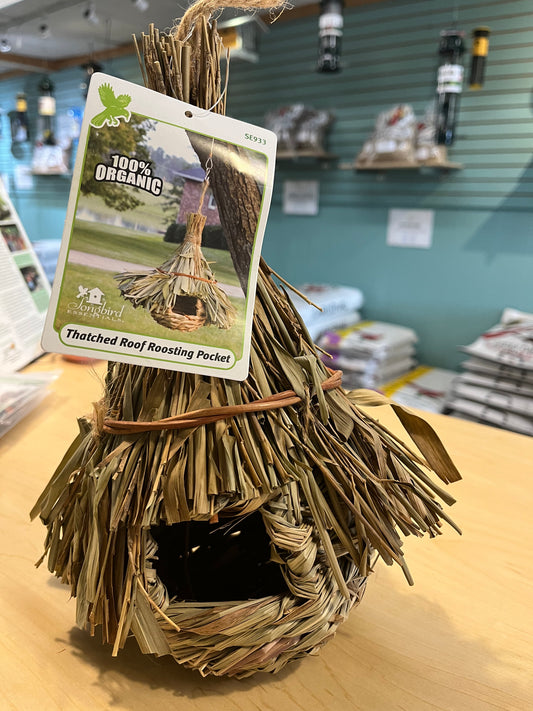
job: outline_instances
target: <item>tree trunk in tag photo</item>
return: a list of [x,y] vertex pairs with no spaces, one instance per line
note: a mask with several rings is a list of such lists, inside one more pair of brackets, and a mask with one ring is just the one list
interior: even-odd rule
[[215,141],[210,137],[188,132],[188,137],[204,168],[212,150],[212,165],[209,181],[218,209],[222,226],[226,237],[230,254],[243,291],[247,293],[250,266],[253,244],[260,212],[263,187],[259,187],[253,166],[245,149],[225,142]]

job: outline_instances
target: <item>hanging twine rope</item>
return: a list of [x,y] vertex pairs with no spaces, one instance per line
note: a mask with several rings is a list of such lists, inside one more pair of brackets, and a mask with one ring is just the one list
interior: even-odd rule
[[212,157],[213,156],[214,140],[216,139],[212,138],[210,153],[206,161],[205,168],[205,175],[202,187],[202,191],[200,197],[198,211],[199,214],[203,214],[203,206],[207,191],[209,187],[209,180],[211,171],[213,166],[213,162]]
[[[198,0],[185,12],[178,25],[174,29],[174,33],[177,39],[184,42],[188,37],[197,21],[204,17],[207,20],[212,17],[214,13],[220,12],[221,8],[220,0]],[[255,12],[261,10],[268,10],[273,23],[284,10],[292,7],[290,3],[283,1],[273,7],[271,0],[225,0],[223,7],[241,9],[247,12]]]

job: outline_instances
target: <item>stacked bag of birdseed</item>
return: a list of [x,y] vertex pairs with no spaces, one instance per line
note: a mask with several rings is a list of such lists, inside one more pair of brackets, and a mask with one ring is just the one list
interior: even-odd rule
[[291,298],[305,325],[311,338],[316,341],[321,334],[332,329],[344,328],[356,324],[361,320],[360,311],[364,301],[363,293],[357,287],[339,285],[307,283],[298,287],[301,296],[291,294]]
[[406,407],[414,408],[428,412],[440,413],[444,411],[450,391],[458,373],[452,370],[424,365],[420,365],[407,373],[386,383],[380,388],[384,395],[390,398],[396,403]]
[[484,333],[470,345],[460,348],[470,356],[462,365],[464,371],[454,382],[445,410],[448,414],[514,431],[522,434],[533,435],[533,315],[508,308],[503,313],[499,323]]
[[360,388],[378,389],[385,383],[399,377],[408,372],[416,365],[415,350],[417,335],[413,330],[403,326],[379,321],[362,321],[349,327],[325,332],[318,340],[318,345],[332,357],[324,355],[324,361],[329,367],[342,370],[343,374],[343,387],[349,390]]

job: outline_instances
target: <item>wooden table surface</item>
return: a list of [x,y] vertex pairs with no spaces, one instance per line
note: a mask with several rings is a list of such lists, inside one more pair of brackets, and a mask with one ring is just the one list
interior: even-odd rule
[[[428,415],[465,478],[450,488],[458,501],[450,512],[465,532],[460,536],[450,529],[435,540],[410,538],[406,543],[407,560],[416,585],[409,588],[400,570],[378,563],[362,602],[320,655],[288,666],[277,676],[261,674],[243,681],[203,677],[178,666],[172,659],[143,656],[132,639],[115,659],[108,648],[75,627],[75,605],[68,592],[46,569],[33,567],[41,553],[45,530],[39,521],[30,524],[28,512],[77,431],[76,417],[91,411],[90,403],[101,396],[102,362],[92,370],[49,354],[29,370],[61,369],[62,373],[44,404],[0,440],[0,530],[1,540],[0,597],[0,709],[47,711],[164,709],[232,711],[357,711],[406,711],[502,709],[533,709],[533,605],[532,540],[533,439],[441,416]],[[386,407],[373,412],[389,426],[395,419]]]

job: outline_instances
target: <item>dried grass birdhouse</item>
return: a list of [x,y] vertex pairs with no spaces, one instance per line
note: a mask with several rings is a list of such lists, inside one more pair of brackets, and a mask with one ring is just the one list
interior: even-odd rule
[[[398,406],[392,405],[419,450],[406,446],[360,407],[385,402],[379,394],[362,391],[347,394],[341,387],[341,374],[327,369],[284,290],[272,279],[274,274],[262,261],[258,277],[249,377],[242,382],[110,362],[103,397],[92,420],[80,420],[80,432],[32,511],[48,527],[44,556],[50,570],[68,585],[77,605],[77,624],[92,634],[99,630],[116,655],[131,635],[144,653],[172,656],[177,662],[205,674],[245,677],[259,671],[277,672],[289,662],[318,652],[360,601],[376,558],[400,565],[410,580],[402,549],[403,535],[439,535],[443,520],[451,523],[441,504],[454,501],[436,482],[434,474],[447,483],[461,478],[435,433],[422,419]],[[153,29],[142,41],[147,84],[207,108],[223,111],[218,64],[220,45],[215,26],[207,22],[214,3],[201,0],[186,13],[174,37],[160,35]],[[230,188],[246,178],[219,171],[215,158],[210,182],[223,219],[245,224],[258,202],[258,187],[252,179],[242,192]],[[154,69],[153,56],[178,56],[180,71],[164,60]],[[165,271],[182,270],[181,266],[167,265]],[[189,79],[184,93],[183,75]]]
[[201,213],[192,213],[187,216],[186,234],[183,242],[172,256],[158,268],[150,271],[127,272],[115,275],[123,297],[131,303],[135,308],[140,307],[147,309],[154,320],[166,328],[186,332],[191,332],[205,325],[214,325],[222,329],[230,329],[235,320],[236,311],[226,294],[217,283],[209,265],[201,250],[201,238],[206,219]]

